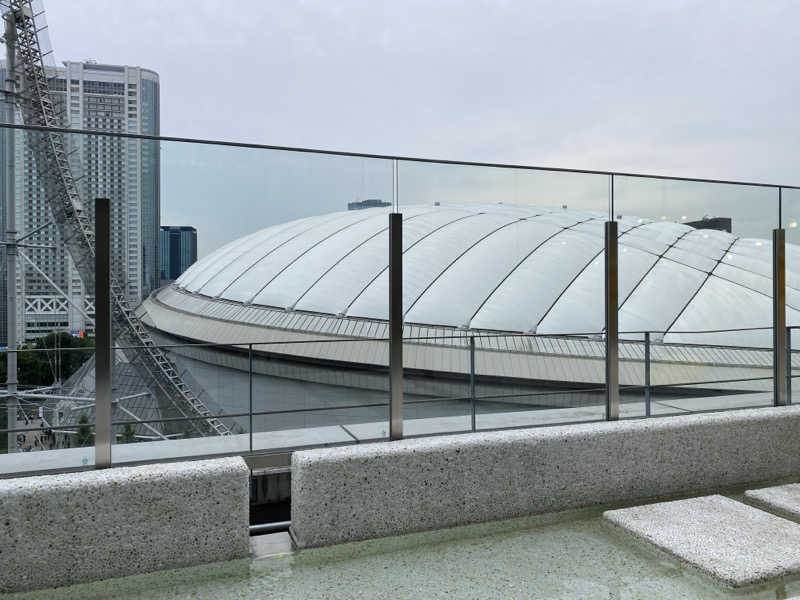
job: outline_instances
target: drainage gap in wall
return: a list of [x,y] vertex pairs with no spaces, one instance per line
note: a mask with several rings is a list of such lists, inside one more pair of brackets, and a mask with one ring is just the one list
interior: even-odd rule
[[252,471],[250,494],[250,517],[251,535],[255,535],[287,530],[290,518],[291,494],[291,472],[289,467],[283,468],[271,468]]

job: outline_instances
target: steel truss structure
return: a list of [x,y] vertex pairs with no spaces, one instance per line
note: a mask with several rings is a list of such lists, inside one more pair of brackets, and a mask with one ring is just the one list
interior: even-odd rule
[[[175,410],[177,414],[186,417],[200,435],[229,435],[232,431],[216,417],[183,380],[170,359],[154,342],[150,334],[135,314],[117,278],[112,276],[111,288],[113,324],[117,347],[122,349],[128,362],[135,367],[161,405]],[[90,296],[94,294],[95,237],[90,217],[81,198],[76,179],[73,174],[63,132],[30,131],[26,134],[36,162],[37,170],[45,188],[46,201],[52,212],[53,221]],[[16,33],[16,72],[8,76],[18,80],[14,100],[26,125],[57,127],[61,125],[51,94],[37,27],[37,19],[42,13],[35,14],[32,0],[5,0],[0,2],[8,28],[10,23]]]

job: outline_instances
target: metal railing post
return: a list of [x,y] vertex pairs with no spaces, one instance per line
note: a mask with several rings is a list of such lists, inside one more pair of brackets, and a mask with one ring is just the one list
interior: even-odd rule
[[390,440],[399,440],[403,438],[403,308],[402,281],[402,214],[397,212],[389,214],[389,347],[390,393],[389,436]]
[[96,380],[95,436],[95,468],[106,468],[111,466],[112,375],[113,356],[112,350],[111,292],[110,288],[111,276],[110,249],[111,240],[110,229],[110,202],[108,198],[97,198],[95,202],[95,309]]
[[470,356],[470,386],[471,408],[471,431],[476,432],[476,402],[475,379],[475,341],[474,336],[470,336],[469,346]]
[[785,232],[783,228],[773,229],[772,241],[773,245],[773,371],[774,406],[783,406],[787,404],[786,388],[787,362],[786,316],[785,259]]
[[651,337],[650,332],[645,332],[645,346],[644,351],[645,373],[644,381],[645,385],[645,416],[647,417],[651,416],[651,394],[650,369],[651,365],[650,346]]
[[791,354],[792,350],[791,333],[791,326],[786,326],[786,361],[787,365],[786,374],[786,401],[787,405],[792,405],[792,358]]
[[605,342],[606,420],[618,420],[620,399],[619,392],[618,335],[618,266],[617,221],[606,221],[605,226],[605,326],[606,333]]
[[[6,230],[7,308],[7,398],[7,429],[11,430],[17,427],[18,400],[16,395],[18,383],[17,350],[17,271],[16,218],[15,129],[6,129],[6,162],[5,166],[6,188]],[[7,14],[5,20],[6,63],[7,67],[5,84],[6,122],[13,126],[15,119],[15,99],[16,87],[15,83],[17,31],[11,14]],[[9,431],[7,435],[7,453],[14,452],[17,448],[17,433]]]
[[249,450],[253,452],[253,346],[251,342],[248,346],[249,382]]

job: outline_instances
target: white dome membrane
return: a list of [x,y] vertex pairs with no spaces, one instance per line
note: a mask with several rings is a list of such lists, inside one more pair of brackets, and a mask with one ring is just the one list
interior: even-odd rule
[[[543,334],[599,332],[603,329],[603,247],[605,214],[535,206],[498,204],[480,205],[410,206],[403,208],[404,283],[403,304],[406,323]],[[625,217],[619,220],[620,331],[667,331],[664,341],[769,346],[771,331],[697,335],[683,332],[771,326],[772,247],[769,240],[740,238],[725,232],[697,229],[681,224]],[[316,216],[270,227],[225,245],[194,264],[175,283],[186,292],[241,303],[357,318],[388,319],[388,208],[375,208]],[[800,269],[800,248],[787,243],[787,323],[800,325]]]

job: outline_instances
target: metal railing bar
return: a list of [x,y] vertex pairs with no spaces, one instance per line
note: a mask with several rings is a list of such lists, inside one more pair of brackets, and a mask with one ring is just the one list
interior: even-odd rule
[[[55,432],[72,432],[73,429],[77,431],[81,427],[94,427],[94,422],[88,423],[78,425],[42,427],[21,428],[5,429],[0,429],[0,433],[10,433],[37,432],[41,432],[49,429]],[[134,423],[138,423],[135,420]]]
[[[760,377],[710,380],[691,382],[683,382],[663,384],[651,384],[650,388],[677,387],[683,387],[714,384],[725,383],[754,382],[755,381],[770,381],[774,378],[771,376],[764,376]],[[645,386],[637,386],[633,389],[643,388]],[[753,390],[752,393],[761,393],[757,390]]]
[[[309,407],[287,409],[232,413],[223,413],[211,414],[214,418],[228,418],[254,416],[316,412],[327,410],[339,410],[369,408],[381,408],[388,405],[388,401],[380,403],[365,403],[352,405]],[[603,385],[583,388],[571,389],[555,389],[530,392],[518,392],[503,394],[475,395],[475,400],[488,400],[521,397],[552,396],[601,392],[606,389]],[[650,388],[685,387],[725,383],[732,383],[762,381],[771,380],[770,375],[760,377],[720,379],[655,384],[651,384]],[[210,418],[205,416],[196,417],[171,417],[159,419],[146,419],[139,421],[114,421],[111,425],[121,425],[143,423],[172,422]],[[405,401],[406,404],[427,404],[435,402],[456,401],[468,401],[472,399],[472,395],[435,397]],[[625,384],[620,386],[621,390],[633,392],[645,389],[646,385],[632,384]],[[79,427],[77,425],[65,425],[61,428]],[[791,377],[800,377],[800,373],[791,375]],[[0,431],[24,431],[22,430],[1,430]],[[742,392],[729,394],[737,395]],[[759,393],[757,389],[752,393]]]
[[153,141],[174,142],[234,147],[351,157],[460,166],[483,167],[606,176],[612,176],[664,180],[771,188],[800,189],[800,185],[789,185],[770,183],[691,177],[610,171],[589,169],[575,169],[560,167],[549,167],[508,163],[498,163],[441,159],[372,153],[363,153],[347,151],[238,142],[167,136],[158,136],[121,132],[103,132],[92,130],[0,123],[0,128],[102,137],[113,137]]
[[281,521],[277,522],[264,523],[253,525],[249,525],[249,533],[251,536],[288,531],[291,525],[291,521]]
[[[605,422],[605,419],[592,419],[590,420],[568,421],[535,425],[523,425],[507,427],[498,427],[486,428],[478,427],[476,431],[502,431],[508,429],[526,429],[532,427],[548,427],[558,425],[567,425],[575,423]],[[731,410],[739,410],[743,407],[732,407],[730,408],[722,408],[691,410],[676,408],[678,410],[693,413],[706,413],[723,412]],[[21,433],[31,431],[41,431],[46,428],[39,427],[27,429],[0,429],[0,433]],[[156,423],[164,420],[156,419],[152,419],[145,421],[116,421],[111,425],[122,425],[129,424],[133,425],[144,422],[151,423]],[[92,427],[94,423],[83,423],[78,426],[64,426],[52,427],[53,431],[78,429],[80,427]],[[186,421],[190,420],[207,418],[209,417],[179,417],[174,419],[167,419],[174,421]],[[452,400],[452,398],[443,398],[426,401],[414,401],[415,403],[428,402],[438,402],[448,400]],[[655,417],[633,416],[619,417],[626,419],[632,419],[653,418]],[[439,435],[439,433],[434,434],[426,434],[410,435],[405,437],[428,437],[431,435]],[[773,406],[768,403],[766,404],[755,404],[749,408],[756,408]],[[562,407],[552,407],[554,410],[574,408],[581,408],[574,406],[566,406]],[[450,433],[460,433],[469,432],[470,428],[466,428],[462,431],[452,432]],[[225,416],[246,416],[250,413],[243,413],[240,415],[222,415]],[[664,404],[664,400],[653,400],[653,402],[660,404]],[[465,413],[462,415],[449,415],[452,416],[461,416],[468,417],[469,415]],[[770,393],[770,389],[763,392],[752,392],[755,393]],[[728,394],[728,396],[734,397],[742,394]],[[496,414],[494,413],[478,413],[478,417],[482,414]],[[384,407],[388,404],[379,404],[378,407]],[[190,455],[194,458],[205,455]],[[267,433],[271,431],[281,431],[279,430],[269,430],[262,433]],[[258,450],[254,449],[251,451],[258,454]],[[535,412],[543,409],[537,409],[529,412]],[[471,398],[466,397],[462,400],[468,400]],[[603,406],[599,402],[596,406]],[[476,398],[476,400],[480,400],[484,398]],[[329,410],[328,406],[323,410]],[[56,450],[62,450],[62,448],[57,448]],[[658,415],[654,418],[657,418],[662,415]],[[623,402],[623,404],[628,404],[628,402]]]
[[[245,350],[251,344],[256,350],[258,346],[287,345],[321,343],[388,342],[389,338],[367,337],[350,337],[348,338],[323,338],[304,340],[289,340],[256,342],[250,341],[228,342],[224,343],[212,342],[161,344],[155,346],[161,349],[186,348],[225,348]],[[480,333],[444,336],[440,335],[403,337],[403,342],[410,342],[424,340],[448,340],[452,339],[465,340],[464,349],[468,348],[469,338],[541,338],[545,339],[578,338],[603,335],[602,332],[560,333],[541,334],[521,332],[509,332],[505,333]],[[771,330],[771,327],[753,327],[749,328],[739,328],[689,331],[671,331],[667,332],[648,330],[621,331],[619,335],[626,334],[664,333],[685,335],[767,330]],[[86,352],[94,355],[95,347],[73,348],[65,347],[60,349],[48,348],[22,348],[14,349],[6,348],[0,349],[0,355],[13,352],[19,354],[27,352]],[[739,346],[710,344],[678,343],[674,342],[652,341],[653,345],[700,347],[771,351],[766,347]],[[115,346],[115,350],[143,349],[145,345],[130,345],[128,346]],[[642,344],[643,340],[620,339],[620,343],[629,344]],[[799,326],[789,326],[790,330]],[[491,350],[481,348],[477,350]]]

